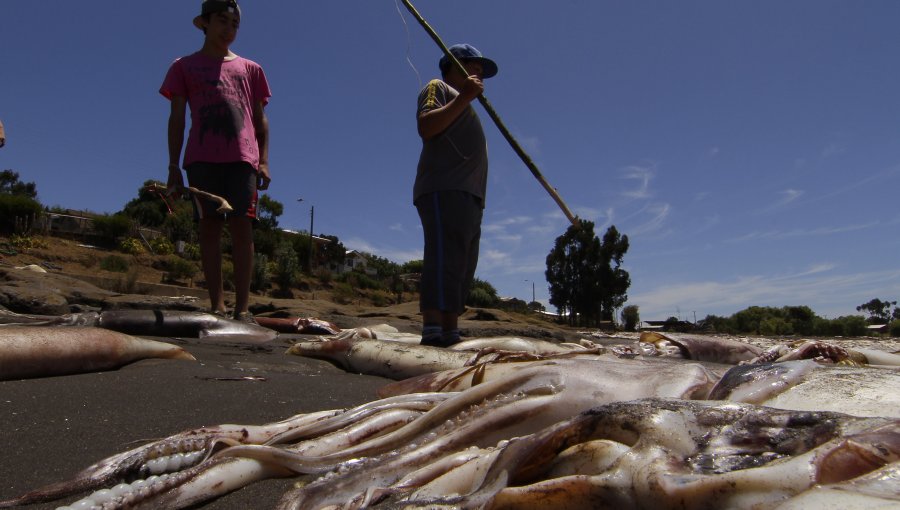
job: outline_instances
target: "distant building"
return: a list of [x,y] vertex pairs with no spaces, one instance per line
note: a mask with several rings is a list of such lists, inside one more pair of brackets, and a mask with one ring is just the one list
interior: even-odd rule
[[639,330],[656,330],[667,331],[686,332],[695,329],[696,325],[688,321],[674,320],[668,320],[664,321],[642,321]]
[[350,250],[346,252],[344,263],[332,269],[339,274],[342,274],[353,271],[359,271],[370,276],[377,276],[377,271],[373,268],[368,268],[368,257],[363,253],[354,250]]

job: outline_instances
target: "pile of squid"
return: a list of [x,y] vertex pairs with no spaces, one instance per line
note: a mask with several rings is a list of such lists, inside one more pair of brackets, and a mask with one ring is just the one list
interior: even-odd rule
[[277,505],[278,510],[386,508],[540,509],[721,508],[774,509],[825,508],[900,508],[900,378],[894,353],[852,352],[834,346],[799,344],[765,351],[739,342],[658,335],[619,345],[593,343],[563,344],[516,338],[478,340],[451,350],[417,345],[402,337],[364,329],[295,344],[288,353],[330,360],[346,370],[392,377],[397,381],[380,388],[379,399],[354,408],[305,413],[265,425],[226,425],[187,430],[99,461],[69,479],[0,503],[3,508],[81,496],[60,509],[190,508],[265,478],[306,476],[309,482],[290,488]]

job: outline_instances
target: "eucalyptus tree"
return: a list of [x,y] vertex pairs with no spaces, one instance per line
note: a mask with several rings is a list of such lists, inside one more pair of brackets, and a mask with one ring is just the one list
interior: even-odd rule
[[630,285],[630,275],[620,266],[629,246],[628,237],[620,234],[614,226],[609,227],[601,242],[594,233],[594,223],[582,220],[567,229],[566,233],[556,239],[555,245],[546,259],[547,269],[545,274],[550,287],[550,303],[556,307],[561,315],[568,317],[568,322],[573,325],[599,325],[601,321],[609,321],[613,319],[615,309],[621,307],[627,299],[627,290]]

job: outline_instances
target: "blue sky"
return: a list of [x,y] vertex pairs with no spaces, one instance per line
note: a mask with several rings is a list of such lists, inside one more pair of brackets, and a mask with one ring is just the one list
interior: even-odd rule
[[[629,1],[421,0],[413,3],[447,43],[470,42],[499,63],[500,74],[486,82],[486,95],[501,118],[574,213],[595,223],[598,237],[612,224],[632,242],[623,262],[632,279],[628,302],[639,306],[642,320],[730,315],[749,306],[807,305],[826,318],[849,315],[871,298],[900,299],[898,190],[900,186],[900,30],[900,2],[889,0]],[[243,0],[243,22],[234,51],[263,65],[274,94],[267,111],[271,130],[272,198],[286,205],[281,227],[308,230],[310,205],[315,206],[315,233],[337,235],[346,246],[401,262],[421,258],[421,230],[410,196],[420,144],[415,128],[415,102],[419,88],[436,75],[439,50],[407,11],[395,1],[285,2]],[[200,48],[203,34],[191,25],[201,0],[164,0],[142,4],[113,0],[83,2],[4,0],[0,26],[4,42],[0,116],[7,130],[7,146],[0,150],[0,168],[18,171],[22,180],[36,183],[41,203],[102,212],[119,211],[147,178],[165,179],[167,101],[156,92],[171,61]],[[533,281],[537,300],[548,303],[544,259],[569,222],[508,145],[478,105],[488,136],[491,164],[478,277],[491,282],[502,295],[530,300]]]

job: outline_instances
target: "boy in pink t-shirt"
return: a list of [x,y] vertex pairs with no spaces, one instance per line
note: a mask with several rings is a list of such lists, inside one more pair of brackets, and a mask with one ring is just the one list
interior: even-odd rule
[[190,106],[191,124],[183,160],[190,186],[225,198],[235,210],[225,218],[216,212],[216,203],[194,197],[195,214],[199,222],[201,259],[213,313],[225,314],[221,245],[222,230],[226,220],[232,237],[235,296],[234,318],[254,323],[248,308],[254,249],[252,223],[256,216],[257,190],[266,190],[270,182],[268,163],[268,122],[264,110],[271,94],[264,72],[258,64],[235,54],[228,49],[236,38],[242,11],[235,0],[203,0],[200,14],[192,22],[206,34],[203,46],[198,52],[178,59],[171,65],[159,92],[171,101],[168,129],[168,149],[169,155],[168,188],[176,192],[185,186],[179,161],[184,140],[186,106]]

